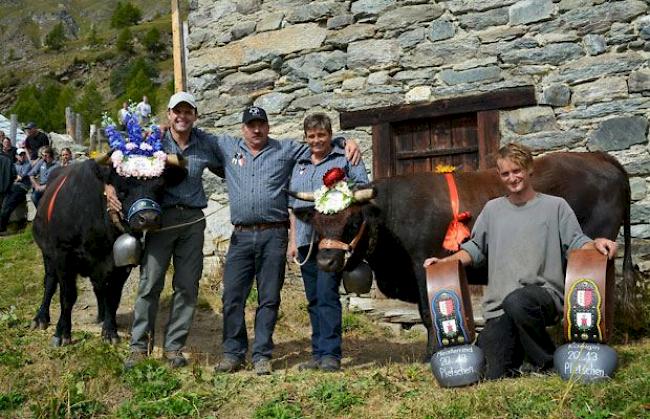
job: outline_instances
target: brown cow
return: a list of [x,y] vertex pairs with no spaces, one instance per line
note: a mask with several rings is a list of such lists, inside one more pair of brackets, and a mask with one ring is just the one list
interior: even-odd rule
[[[376,197],[373,201],[359,202],[338,213],[327,215],[312,210],[296,211],[296,216],[313,224],[322,238],[349,244],[359,231],[364,220],[367,226],[357,247],[347,259],[341,247],[318,250],[318,266],[325,271],[352,270],[360,260],[366,259],[375,273],[378,288],[388,297],[418,303],[420,314],[429,332],[427,358],[432,355],[434,348],[431,319],[428,307],[425,274],[422,263],[426,257],[434,256],[441,257],[449,254],[441,246],[452,215],[448,187],[444,176],[430,173],[419,173],[377,180],[373,184]],[[635,282],[630,251],[630,188],[626,171],[616,159],[604,153],[565,153],[550,154],[535,160],[533,182],[536,191],[563,197],[573,209],[585,233],[591,237],[605,237],[615,240],[622,224],[624,228],[624,297]],[[469,211],[473,217],[470,226],[487,201],[504,194],[505,190],[494,168],[486,171],[457,173],[455,177],[460,201],[460,211]],[[470,283],[484,283],[485,274],[469,269],[468,276]],[[310,198],[303,194],[293,194],[299,198]]]

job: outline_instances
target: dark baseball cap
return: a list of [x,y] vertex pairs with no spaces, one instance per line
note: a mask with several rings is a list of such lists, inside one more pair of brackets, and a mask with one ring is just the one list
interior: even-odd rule
[[29,122],[25,127],[24,129],[30,129],[37,128],[37,124],[34,122]]
[[268,119],[265,111],[262,107],[252,106],[245,109],[243,113],[242,122],[245,124],[251,121],[256,120],[262,120],[268,123]]

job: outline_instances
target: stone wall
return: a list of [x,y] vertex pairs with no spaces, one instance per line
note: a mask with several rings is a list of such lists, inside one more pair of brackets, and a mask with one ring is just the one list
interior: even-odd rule
[[[192,0],[189,18],[189,86],[199,99],[200,124],[210,130],[238,133],[241,110],[251,103],[265,108],[270,114],[273,137],[301,137],[300,124],[307,111],[326,111],[338,124],[338,113],[342,111],[428,101],[523,85],[535,85],[538,106],[501,112],[501,141],[519,140],[540,153],[555,150],[605,150],[617,157],[629,171],[632,190],[632,231],[635,238],[635,262],[644,270],[650,270],[650,259],[642,256],[650,251],[644,239],[650,239],[650,195],[646,194],[650,173],[650,157],[648,149],[648,118],[650,114],[650,1],[632,0],[464,0],[442,1],[395,0],[321,1],[291,0],[264,1],[258,0]],[[367,161],[372,159],[369,127],[346,133],[361,140]]]

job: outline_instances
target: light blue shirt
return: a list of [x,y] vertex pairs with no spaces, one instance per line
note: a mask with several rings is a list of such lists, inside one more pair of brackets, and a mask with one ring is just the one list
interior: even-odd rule
[[[312,192],[323,186],[323,177],[327,171],[333,168],[338,167],[342,168],[346,174],[347,178],[356,185],[369,183],[365,166],[361,160],[358,165],[353,165],[346,159],[344,150],[336,145],[334,145],[331,151],[322,161],[317,164],[313,164],[311,160],[311,153],[309,152],[300,158],[294,167],[292,172],[290,184],[290,190],[298,192]],[[296,218],[296,227],[295,238],[297,247],[309,245],[312,238],[312,226]],[[290,198],[289,206],[295,209],[309,207],[313,207],[315,203],[301,200]]]

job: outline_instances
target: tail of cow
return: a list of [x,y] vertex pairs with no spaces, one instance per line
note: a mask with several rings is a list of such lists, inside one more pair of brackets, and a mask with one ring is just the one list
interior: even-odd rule
[[623,262],[623,280],[621,286],[621,297],[619,299],[623,313],[633,314],[635,312],[637,289],[637,283],[639,279],[638,272],[634,269],[632,260],[631,243],[631,192],[628,173],[621,163],[614,157],[606,153],[602,153],[603,158],[608,161],[624,174],[626,179],[624,192],[625,208],[623,222],[624,251]]

